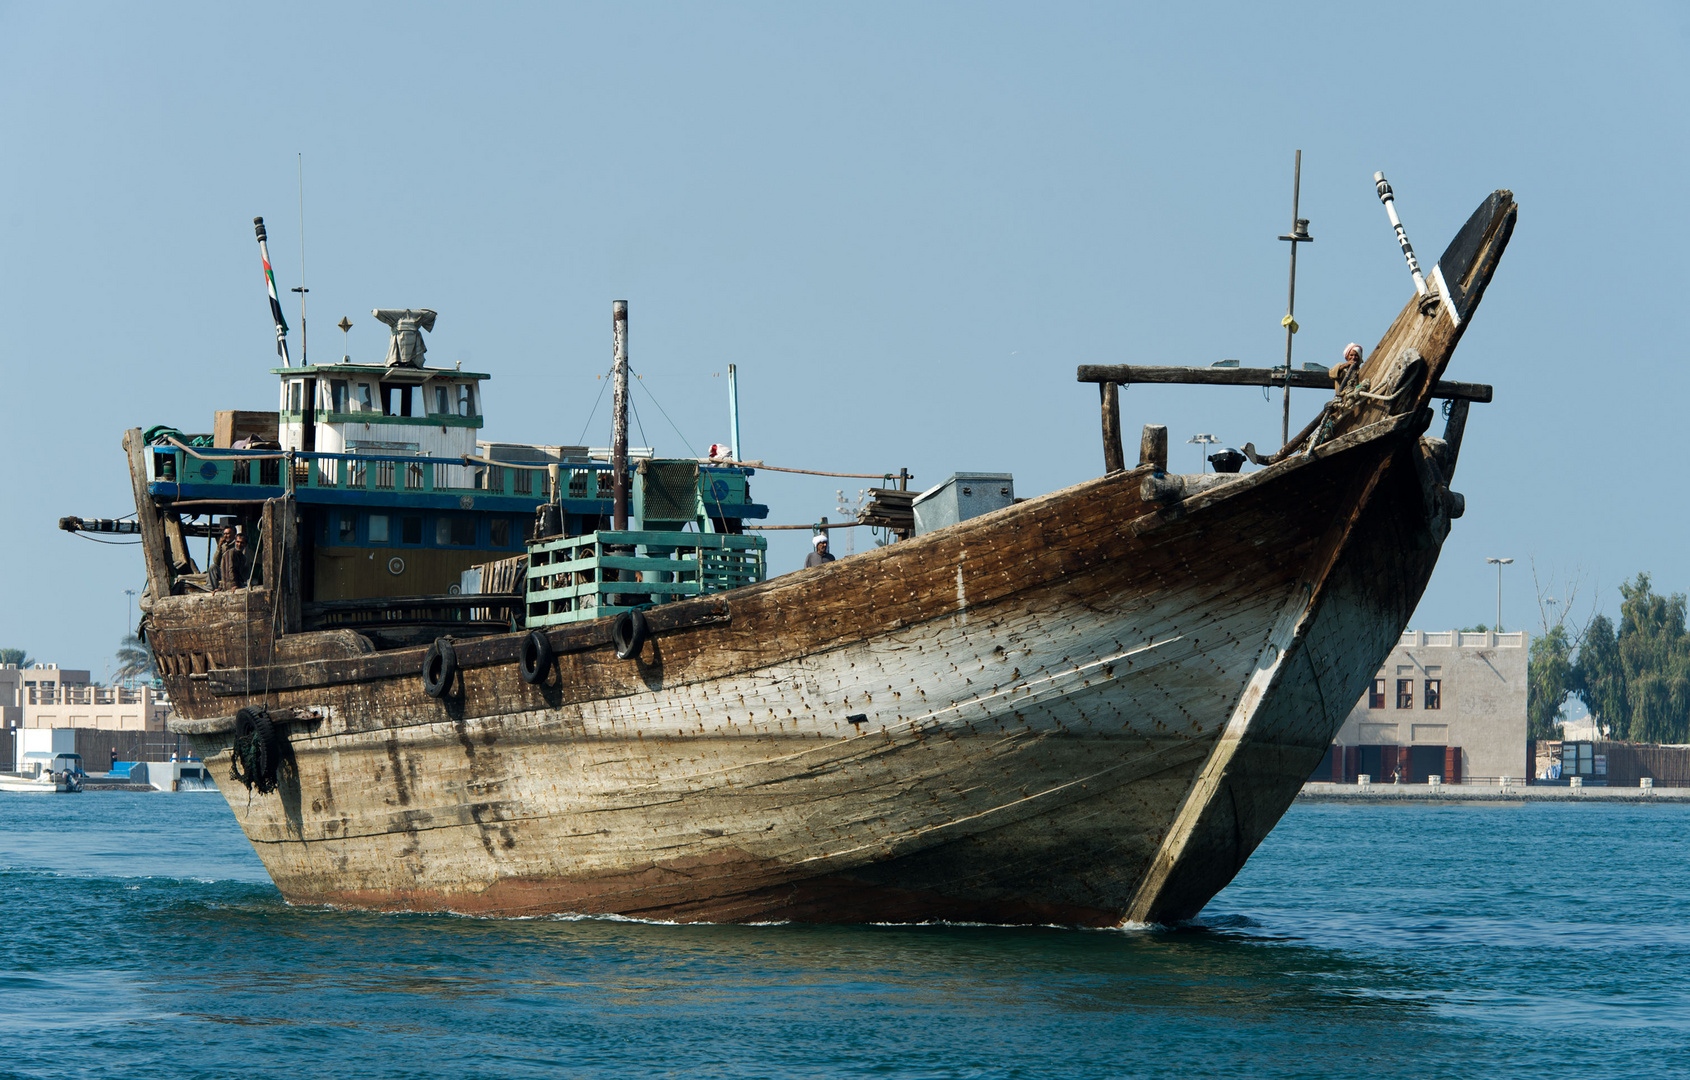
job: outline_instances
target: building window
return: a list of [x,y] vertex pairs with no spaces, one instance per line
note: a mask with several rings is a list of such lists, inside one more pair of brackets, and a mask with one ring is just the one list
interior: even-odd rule
[[1441,679],[1431,678],[1425,680],[1423,708],[1427,710],[1441,710]]
[[1397,679],[1397,697],[1396,708],[1401,709],[1413,709],[1413,679]]
[[1386,705],[1386,680],[1382,678],[1376,678],[1372,683],[1370,688],[1368,704],[1368,709],[1384,709]]
[[423,541],[422,518],[418,516],[407,516],[401,518],[401,543],[412,544],[420,545]]
[[490,544],[494,547],[508,547],[510,543],[510,524],[509,519],[501,518],[490,519]]
[[385,544],[389,542],[389,517],[384,514],[370,514],[368,521],[368,539],[373,544]]
[[341,544],[352,544],[356,542],[356,515],[351,512],[339,512],[338,517],[337,542]]

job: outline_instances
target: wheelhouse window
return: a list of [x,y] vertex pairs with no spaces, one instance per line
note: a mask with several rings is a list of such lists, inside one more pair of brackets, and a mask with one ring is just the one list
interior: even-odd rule
[[336,542],[345,545],[356,543],[356,514],[351,512],[338,512],[337,517],[337,527]]
[[374,412],[374,406],[371,383],[358,383],[358,398],[361,411]]
[[384,514],[370,514],[368,520],[368,539],[371,544],[387,544],[389,540],[389,516]]
[[383,415],[408,417],[412,416],[413,400],[413,386],[383,383],[380,386]]
[[511,532],[509,519],[503,518],[495,518],[490,520],[490,545],[494,547],[510,547],[510,538]]
[[299,413],[303,411],[303,386],[301,380],[290,380],[288,384],[288,412]]
[[1368,708],[1381,710],[1386,708],[1386,680],[1382,678],[1376,678],[1372,683],[1369,694]]
[[437,415],[450,415],[451,411],[449,406],[450,396],[448,386],[441,385],[434,388],[434,405],[433,412]]
[[475,545],[476,523],[474,518],[460,515],[440,516],[436,520],[435,541],[438,546],[471,546]]
[[421,516],[406,516],[401,518],[401,543],[410,544],[420,545],[423,541],[423,522]]
[[1423,706],[1424,710],[1441,710],[1441,678],[1429,678],[1425,680]]
[[349,411],[348,400],[349,386],[347,380],[330,380],[330,411],[336,413],[344,413]]
[[475,395],[475,388],[473,384],[459,384],[458,389],[458,415],[464,417],[475,415],[474,399]]
[[1414,679],[1398,679],[1396,691],[1397,698],[1396,707],[1400,709],[1413,709],[1413,697]]

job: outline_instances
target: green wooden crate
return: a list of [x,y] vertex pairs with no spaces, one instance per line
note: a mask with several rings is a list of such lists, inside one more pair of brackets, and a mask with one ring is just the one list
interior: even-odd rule
[[[526,587],[526,626],[539,627],[584,621],[680,599],[721,592],[765,580],[767,541],[761,537],[708,533],[649,531],[601,531],[574,537],[556,537],[530,542]],[[607,571],[619,571],[621,580],[605,580]]]

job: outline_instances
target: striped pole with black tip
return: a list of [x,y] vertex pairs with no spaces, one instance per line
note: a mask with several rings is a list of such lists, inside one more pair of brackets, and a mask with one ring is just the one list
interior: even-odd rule
[[262,266],[268,292],[270,307],[276,329],[277,343],[277,351],[283,362],[285,367],[292,367],[287,349],[286,338],[289,329],[285,321],[280,304],[272,267],[267,250],[267,235],[262,217],[254,217],[255,232],[260,249]]
[[1414,252],[1395,209],[1393,190],[1382,172],[1376,172],[1374,178],[1378,195],[1385,208],[1402,251],[1407,261],[1418,294],[1423,297],[1428,295],[1429,289]]

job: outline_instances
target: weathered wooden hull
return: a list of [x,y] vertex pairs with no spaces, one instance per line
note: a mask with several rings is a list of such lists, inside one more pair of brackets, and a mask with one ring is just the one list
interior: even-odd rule
[[[1170,507],[1144,501],[1141,469],[1106,477],[917,539],[718,597],[692,625],[658,633],[637,662],[616,660],[607,639],[563,653],[550,683],[532,688],[516,674],[516,634],[465,644],[462,684],[444,701],[422,693],[420,650],[362,654],[349,633],[273,637],[267,593],[162,598],[153,604],[150,635],[185,714],[215,718],[248,703],[317,711],[323,720],[294,726],[279,792],[262,797],[222,780],[232,809],[289,901],[506,914],[585,912],[685,920],[961,920],[1097,924],[1192,915],[1228,880],[1286,807],[1404,623],[1428,577],[1443,532],[1409,460],[1419,445],[1404,416]],[[221,776],[228,772],[228,734],[208,731],[198,745]],[[249,674],[269,695],[241,693]]]

